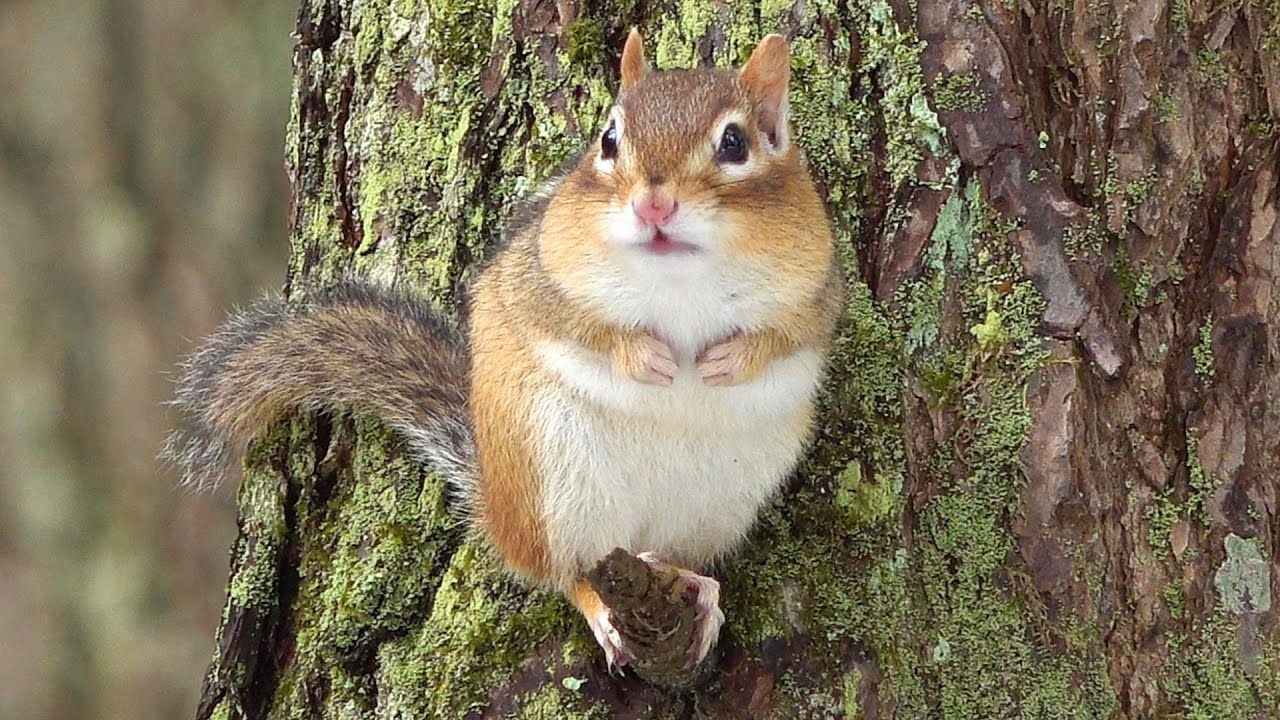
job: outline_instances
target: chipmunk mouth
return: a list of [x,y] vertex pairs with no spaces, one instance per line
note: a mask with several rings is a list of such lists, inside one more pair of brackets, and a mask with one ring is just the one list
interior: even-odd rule
[[646,251],[652,254],[659,255],[688,254],[699,252],[699,248],[694,244],[677,240],[667,233],[661,230],[657,230],[652,237],[644,246]]

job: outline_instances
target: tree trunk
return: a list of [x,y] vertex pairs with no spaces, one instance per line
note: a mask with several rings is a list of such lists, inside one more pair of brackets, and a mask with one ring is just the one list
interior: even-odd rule
[[629,25],[642,26],[659,67],[738,63],[765,32],[780,30],[792,40],[794,122],[836,223],[850,287],[814,447],[795,481],[762,517],[747,547],[720,570],[727,623],[717,675],[698,692],[674,693],[608,674],[585,626],[562,599],[514,584],[452,517],[438,481],[375,419],[342,415],[289,418],[254,446],[243,482],[226,611],[198,717],[463,717],[1280,718],[1280,506],[1280,222],[1280,6],[1273,1],[1191,2],[908,1],[391,3],[384,0],[307,0],[299,15],[289,161],[294,190],[288,291],[295,296],[350,271],[416,285],[451,309],[473,266],[487,256],[512,205],[596,132],[617,82],[617,56]]

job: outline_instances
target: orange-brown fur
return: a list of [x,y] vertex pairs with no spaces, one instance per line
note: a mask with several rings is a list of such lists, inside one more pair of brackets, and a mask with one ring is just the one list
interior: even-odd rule
[[480,472],[478,516],[481,527],[511,568],[528,578],[540,582],[546,580],[550,571],[536,482],[537,472],[533,462],[532,430],[527,404],[530,393],[529,385],[541,376],[526,346],[502,320],[504,309],[493,293],[486,291],[491,278],[481,281],[471,315],[471,336],[484,339],[472,346],[473,371],[469,407],[476,438]]

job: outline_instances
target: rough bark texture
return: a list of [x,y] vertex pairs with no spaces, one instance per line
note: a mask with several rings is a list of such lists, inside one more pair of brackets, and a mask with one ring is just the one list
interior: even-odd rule
[[565,601],[512,583],[452,519],[440,485],[372,418],[291,418],[255,447],[240,493],[241,517],[224,620],[199,717],[459,717],[1266,718],[1280,714],[1280,507],[1280,296],[1280,29],[1276,2],[959,2],[520,2],[312,0],[301,9],[289,161],[294,184],[289,291],[296,296],[351,269],[417,285],[451,308],[473,263],[485,257],[513,203],[594,133],[616,83],[616,54],[629,24],[644,27],[659,67],[739,61],[763,33],[779,29],[793,40],[796,133],[829,199],[851,284],[815,447],[790,489],[764,514],[749,546],[721,570],[727,624],[718,674],[699,692],[672,693],[604,674],[599,651]]

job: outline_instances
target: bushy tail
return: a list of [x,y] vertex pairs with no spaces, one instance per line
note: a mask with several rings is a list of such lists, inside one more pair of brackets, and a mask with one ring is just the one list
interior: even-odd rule
[[291,408],[318,409],[341,405],[377,415],[400,431],[431,466],[444,474],[464,500],[470,498],[476,472],[474,441],[466,410],[468,364],[465,344],[422,298],[349,280],[300,307],[290,307],[279,298],[265,300],[235,316],[182,364],[174,405],[182,412],[182,424],[169,436],[161,455],[181,469],[183,483],[202,489],[212,488],[238,464],[248,441],[280,413]]

